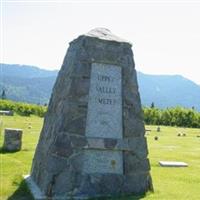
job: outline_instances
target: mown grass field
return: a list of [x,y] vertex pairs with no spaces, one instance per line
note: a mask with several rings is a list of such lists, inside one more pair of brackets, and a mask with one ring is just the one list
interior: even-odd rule
[[[135,196],[115,198],[117,200],[134,200],[139,199],[152,200],[156,199],[161,200],[200,200],[200,136],[200,129],[194,129],[170,127],[161,126],[161,132],[156,132],[156,126],[148,126],[145,128],[151,130],[146,137],[147,137],[149,150],[149,156],[151,164],[151,171],[155,193],[147,193],[145,196],[133,197]],[[3,143],[3,128],[20,128],[24,130],[23,139],[23,144],[21,152],[10,153],[0,152],[0,200],[31,200],[32,198],[21,176],[29,173],[35,149],[43,121],[43,119],[35,116],[30,117],[12,116],[14,117],[0,116],[0,147]],[[161,160],[183,161],[188,163],[190,167],[182,168],[174,168],[160,167],[158,163]],[[176,135],[180,132],[186,134],[186,136],[179,137]],[[158,136],[158,141],[154,140],[154,136]]]

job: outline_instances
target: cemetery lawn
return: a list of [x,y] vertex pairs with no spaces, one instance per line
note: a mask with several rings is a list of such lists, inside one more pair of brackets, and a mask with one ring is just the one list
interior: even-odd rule
[[[200,129],[195,129],[171,127],[167,127],[161,126],[161,132],[156,132],[157,126],[146,126],[146,129],[150,129],[147,136],[149,152],[149,157],[151,164],[151,174],[153,179],[154,193],[149,192],[146,195],[115,198],[110,198],[110,200],[136,200],[138,199],[153,200],[157,199],[162,200],[200,200],[200,136]],[[23,129],[23,141],[22,150],[19,152],[11,153],[7,153],[1,150],[0,153],[0,200],[33,200],[26,185],[23,180],[22,175],[29,174],[34,153],[43,121],[43,119],[35,116],[25,117],[14,115],[16,116],[0,116],[0,147],[3,143],[3,132],[4,128],[19,128]],[[158,163],[160,160],[173,161],[182,161],[188,163],[189,167],[178,168],[160,167]],[[186,136],[177,136],[178,133],[186,134]],[[154,140],[154,136],[158,136],[158,140]],[[101,198],[107,200],[108,198]]]

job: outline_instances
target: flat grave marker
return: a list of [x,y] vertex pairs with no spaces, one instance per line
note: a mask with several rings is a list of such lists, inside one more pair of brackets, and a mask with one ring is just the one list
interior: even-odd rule
[[188,164],[184,162],[172,161],[159,161],[160,166],[165,167],[188,167]]

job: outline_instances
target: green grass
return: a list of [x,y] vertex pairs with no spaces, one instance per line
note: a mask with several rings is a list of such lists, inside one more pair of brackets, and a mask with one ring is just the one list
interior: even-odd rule
[[[161,132],[156,132],[156,126],[147,126],[146,128],[152,130],[148,133],[147,138],[149,150],[149,156],[151,164],[151,171],[155,193],[147,193],[145,196],[133,197],[134,196],[117,198],[117,200],[134,200],[138,199],[153,200],[157,199],[160,200],[200,200],[200,137],[196,137],[200,134],[200,129],[178,128],[161,126]],[[0,129],[1,133],[0,138],[0,144],[2,147],[3,141],[3,128],[19,128],[23,129],[23,144],[21,152],[10,153],[0,152],[1,159],[0,184],[1,188],[0,193],[0,200],[10,199],[11,200],[31,200],[32,198],[22,178],[22,175],[28,174],[30,171],[32,160],[42,125],[44,119],[34,116],[28,117],[14,116],[12,117],[0,116]],[[158,163],[161,160],[183,161],[188,163],[190,167],[182,168],[168,168],[160,167]],[[185,133],[186,137],[179,137],[176,135],[180,132]],[[154,136],[158,136],[158,141],[154,140]]]
[[[8,199],[11,200],[22,200],[29,199],[31,200],[31,196],[28,192],[26,185],[23,181],[22,176],[23,175],[29,174],[34,153],[43,121],[43,119],[35,116],[31,117],[26,117],[16,116],[10,117],[6,116],[0,117],[1,124],[1,129],[0,144],[2,147],[3,141],[3,128],[18,128],[23,129],[23,142],[22,149],[20,152],[10,153],[4,153],[2,150],[1,155],[0,170],[1,168],[0,174],[1,172],[0,181],[0,200]],[[3,127],[2,125],[3,121]]]

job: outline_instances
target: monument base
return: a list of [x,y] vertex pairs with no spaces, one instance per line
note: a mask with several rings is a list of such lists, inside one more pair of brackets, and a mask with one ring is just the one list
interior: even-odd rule
[[25,175],[23,176],[25,181],[26,182],[29,189],[32,195],[35,200],[41,200],[45,199],[44,200],[48,198],[41,192],[41,191],[36,184],[32,179],[30,175]]
[[28,188],[30,191],[34,199],[35,200],[49,200],[47,199],[56,200],[72,200],[70,199],[79,200],[85,200],[89,198],[88,196],[86,197],[80,196],[76,196],[70,197],[72,196],[61,198],[63,197],[58,197],[49,198],[42,193],[40,189],[37,185],[33,180],[30,175],[25,175],[24,177],[25,181],[27,184]]
[[[28,188],[30,191],[34,199],[35,200],[46,200],[50,199],[52,200],[52,198],[49,198],[43,194],[39,188],[33,180],[30,175],[25,175],[24,177],[25,181],[27,184]],[[54,197],[53,200],[68,200],[72,199],[72,197],[63,197],[65,198],[59,197]],[[89,198],[87,197],[82,197],[78,196],[80,197],[73,197],[74,200],[75,199],[79,200],[84,199],[82,200],[87,199]]]
[[[70,194],[62,196],[57,196],[49,197],[44,194],[37,185],[30,175],[25,175],[24,178],[27,185],[32,195],[35,200],[72,200],[70,199],[79,200],[84,200],[94,198],[102,198],[118,197],[134,195],[134,194],[137,195],[143,194],[141,192],[137,193],[133,192],[128,192],[128,193],[124,191],[124,192],[122,191],[118,193],[114,194],[110,194],[99,195],[98,193],[94,193],[93,195],[86,195],[88,194],[84,192],[82,193]],[[146,190],[150,190],[153,191],[152,185],[150,186],[149,184],[149,188]],[[129,188],[127,185],[127,189]],[[130,185],[129,183],[128,185]],[[89,194],[89,192],[87,193]]]

